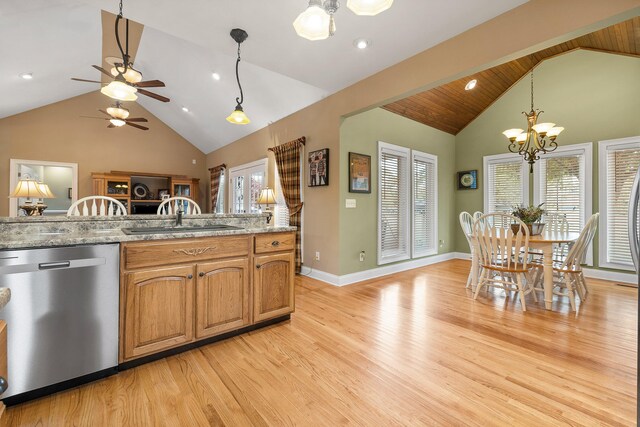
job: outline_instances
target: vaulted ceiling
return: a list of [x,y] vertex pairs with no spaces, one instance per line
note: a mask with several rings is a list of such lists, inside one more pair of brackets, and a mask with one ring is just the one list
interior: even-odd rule
[[[451,134],[455,135],[486,109],[506,91],[528,73],[540,62],[557,55],[577,49],[592,49],[607,52],[637,56],[640,58],[640,17],[634,18],[532,54],[494,67],[383,106],[387,110]],[[471,90],[465,90],[465,85],[472,79],[477,79],[477,86]]]

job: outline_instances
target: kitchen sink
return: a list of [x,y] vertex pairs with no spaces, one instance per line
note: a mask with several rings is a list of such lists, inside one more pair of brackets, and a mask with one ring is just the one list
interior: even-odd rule
[[122,232],[128,235],[149,234],[181,233],[188,232],[203,232],[229,230],[239,230],[243,228],[239,227],[222,224],[212,224],[214,225],[200,226],[180,226],[158,227],[145,227],[123,228]]

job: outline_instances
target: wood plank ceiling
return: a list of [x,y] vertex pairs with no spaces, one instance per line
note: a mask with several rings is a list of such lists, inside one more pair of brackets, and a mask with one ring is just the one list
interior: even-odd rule
[[[640,17],[635,17],[629,20],[551,47],[522,58],[517,59],[457,80],[441,86],[383,106],[384,109],[448,133],[455,135],[487,108],[506,91],[540,62],[551,57],[580,48],[636,56],[640,56]],[[479,82],[473,90],[465,91],[466,82],[475,79]]]

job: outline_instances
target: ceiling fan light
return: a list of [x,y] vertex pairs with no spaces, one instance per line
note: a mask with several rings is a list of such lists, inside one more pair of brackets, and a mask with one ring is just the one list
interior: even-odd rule
[[123,82],[115,80],[117,81],[113,81],[106,86],[101,89],[101,93],[114,99],[122,101],[134,101],[138,99],[136,93],[138,89]]
[[107,109],[107,113],[113,117],[119,119],[125,119],[129,117],[129,110],[126,109],[121,107],[108,107]]
[[111,119],[109,120],[114,126],[119,127],[123,126],[127,123],[123,120],[119,119]]
[[532,127],[534,131],[543,136],[547,134],[547,132],[555,126],[555,123],[540,123],[538,124],[532,126]]
[[247,116],[244,112],[241,106],[236,106],[236,109],[225,119],[229,122],[233,124],[241,124],[239,125],[249,124],[250,122],[249,118]]
[[[126,81],[130,83],[139,83],[142,79],[142,74],[138,71],[128,66],[126,73],[125,71],[123,75]],[[124,66],[115,66],[110,69],[111,74],[115,77],[119,75],[118,70],[124,71]]]
[[367,16],[374,16],[390,8],[393,4],[393,0],[347,0],[347,8],[348,8],[358,15]]
[[513,141],[524,131],[521,129],[513,128],[515,129],[508,129],[501,133],[506,136],[509,140]]
[[327,39],[330,34],[330,15],[323,9],[321,0],[310,0],[308,8],[297,17],[293,24],[295,30],[298,35],[311,41]]

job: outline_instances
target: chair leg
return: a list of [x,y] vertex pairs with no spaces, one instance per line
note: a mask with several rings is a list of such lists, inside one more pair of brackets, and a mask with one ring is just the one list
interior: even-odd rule
[[575,313],[576,309],[575,298],[575,294],[573,288],[573,284],[571,283],[571,279],[570,274],[565,274],[565,282],[570,303],[572,309]]
[[584,276],[582,271],[580,271],[580,272],[578,275],[578,280],[583,289],[584,299],[586,300],[587,297],[589,292],[588,289]]
[[468,277],[466,285],[466,289],[470,288],[471,286],[472,277],[472,273],[470,272],[468,276]]
[[584,301],[585,297],[583,288],[578,275],[572,275],[572,283],[577,294],[581,301]]
[[516,274],[517,283],[518,291],[519,296],[523,311],[526,311],[525,292],[522,281],[522,274]]
[[489,270],[483,269],[478,280],[474,294],[474,300],[476,300],[482,287],[486,285],[485,281],[485,277],[488,271]]

